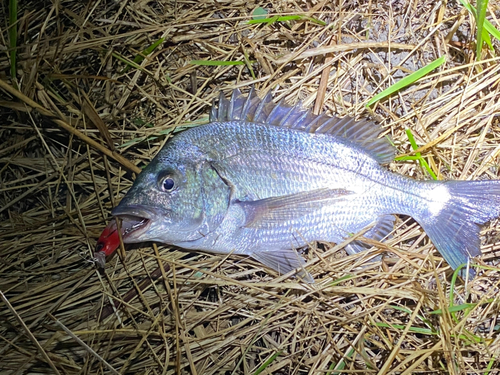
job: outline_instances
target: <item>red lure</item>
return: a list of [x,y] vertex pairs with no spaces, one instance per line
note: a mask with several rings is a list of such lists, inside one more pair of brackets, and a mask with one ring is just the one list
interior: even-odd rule
[[118,234],[116,219],[112,218],[100,236],[96,244],[94,255],[94,259],[97,264],[102,268],[105,266],[106,258],[112,255],[116,251],[120,244],[119,232]]

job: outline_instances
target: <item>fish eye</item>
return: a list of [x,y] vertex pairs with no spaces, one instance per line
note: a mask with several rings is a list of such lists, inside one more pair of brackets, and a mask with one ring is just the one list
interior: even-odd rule
[[171,192],[174,188],[175,187],[175,183],[171,176],[164,176],[166,177],[162,177],[159,182],[160,188],[162,191],[167,192]]

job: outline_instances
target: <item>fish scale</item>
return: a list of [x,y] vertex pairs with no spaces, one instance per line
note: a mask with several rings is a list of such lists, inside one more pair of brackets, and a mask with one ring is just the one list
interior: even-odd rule
[[[361,169],[369,171],[368,163],[376,164],[369,156],[364,159],[359,157],[360,150],[356,153],[341,144],[335,146],[344,148],[339,151],[330,147],[328,136],[320,134],[305,141],[301,139],[302,133],[297,133],[285,138],[281,137],[283,132],[276,132],[274,128],[264,129],[259,125],[253,124],[236,124],[226,123],[223,128],[218,124],[213,124],[209,127],[218,131],[214,133],[205,127],[205,134],[193,134],[193,138],[204,138],[210,143],[204,146],[204,150],[215,160],[224,160],[224,168],[231,171],[235,179],[245,179],[253,182],[254,189],[263,192],[272,189],[268,194],[261,195],[262,199],[274,194],[288,194],[318,187],[335,187],[336,179],[342,179],[341,183],[349,182],[349,177],[341,163],[347,163],[349,170],[354,171]],[[224,136],[236,137],[241,136],[239,144],[231,147],[241,149],[245,147],[244,154],[238,157],[215,142],[213,144],[208,140],[219,139]],[[272,178],[272,172],[286,174],[285,179],[278,182]],[[266,144],[259,141],[251,142],[258,136],[262,138],[265,134],[270,141]],[[254,173],[258,173],[263,178],[256,183],[254,179]],[[289,180],[291,176],[300,178],[303,182],[299,185],[297,179]],[[210,150],[218,146],[213,156]],[[305,155],[306,149],[310,149],[309,154]],[[232,156],[225,158],[225,153]],[[285,134],[291,133],[288,129]]]
[[[392,232],[395,214],[409,215],[420,223],[439,251],[454,269],[480,255],[479,233],[480,225],[500,215],[500,181],[417,181],[391,172],[381,165],[393,159],[395,151],[388,139],[380,136],[382,128],[369,121],[316,115],[299,107],[273,103],[270,94],[261,100],[253,90],[246,96],[235,90],[228,101],[223,95],[212,108],[208,124],[186,130],[173,137],[136,179],[132,187],[111,214],[122,220],[123,238],[125,243],[155,241],[190,249],[225,254],[246,255],[281,273],[295,272],[308,283],[314,280],[303,267],[305,262],[296,250],[318,240],[338,243],[371,225],[364,237],[380,240]],[[345,248],[352,254],[369,248],[361,241],[355,240]]]

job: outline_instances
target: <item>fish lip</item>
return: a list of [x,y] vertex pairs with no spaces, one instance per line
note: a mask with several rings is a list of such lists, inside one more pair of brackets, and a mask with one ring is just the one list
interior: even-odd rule
[[148,230],[152,222],[160,215],[155,210],[139,205],[132,205],[122,206],[118,205],[111,212],[112,215],[121,220],[121,232],[122,238],[125,242],[132,239],[137,238],[142,234]]
[[140,205],[129,205],[123,206],[119,205],[112,210],[111,214],[116,217],[121,217],[125,216],[138,217],[146,219],[151,220],[155,219],[158,215],[153,209]]

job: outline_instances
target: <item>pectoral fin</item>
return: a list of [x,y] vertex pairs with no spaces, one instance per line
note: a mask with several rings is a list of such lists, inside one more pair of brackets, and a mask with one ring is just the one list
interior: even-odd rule
[[268,227],[288,221],[300,218],[324,206],[345,198],[345,197],[355,193],[342,189],[328,189],[320,189],[277,197],[273,197],[255,201],[242,202],[238,202],[245,214],[245,219],[244,227],[257,229],[259,228]]
[[256,260],[268,267],[275,270],[281,274],[285,274],[291,271],[295,270],[297,271],[296,276],[308,283],[314,283],[314,279],[312,277],[303,267],[305,263],[304,259],[293,249],[288,249],[286,250],[260,251],[256,251],[250,255]]

